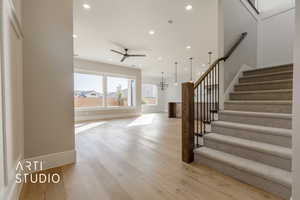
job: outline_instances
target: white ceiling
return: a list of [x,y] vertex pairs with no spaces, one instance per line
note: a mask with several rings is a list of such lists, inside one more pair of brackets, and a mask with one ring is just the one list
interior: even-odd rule
[[280,9],[282,7],[291,7],[295,6],[295,0],[275,0],[277,1],[271,0],[262,0],[258,1],[258,7],[261,12],[267,12],[276,9]]
[[[195,57],[194,71],[205,71],[206,67],[201,66],[208,61],[207,51],[217,52],[217,0],[75,0],[74,9],[74,33],[79,37],[74,40],[74,52],[78,57],[113,64],[128,66],[136,66],[142,69],[143,75],[150,76],[159,76],[162,71],[170,75],[174,72],[174,62],[179,61],[179,71],[186,72],[189,65],[189,57]],[[121,56],[112,53],[109,49],[122,50],[122,46],[130,49],[130,53],[136,53],[147,54],[147,58],[130,58],[123,63],[120,63]],[[89,4],[92,9],[86,10],[81,6],[85,3]],[[191,11],[185,10],[185,6],[190,4],[194,7]],[[155,30],[155,35],[149,35],[149,30]],[[185,49],[189,44],[192,48],[189,50]],[[167,20],[173,20],[173,24],[169,24]],[[157,59],[161,56],[162,60]]]

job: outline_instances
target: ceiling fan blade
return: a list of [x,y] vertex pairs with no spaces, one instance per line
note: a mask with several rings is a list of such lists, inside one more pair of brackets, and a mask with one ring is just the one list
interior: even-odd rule
[[127,56],[134,57],[146,57],[146,55],[137,55],[131,54],[133,55],[129,55]]
[[124,55],[124,53],[114,50],[110,50],[113,52],[121,55]]
[[123,59],[122,57],[121,62],[124,62],[127,57],[128,56],[123,56]]

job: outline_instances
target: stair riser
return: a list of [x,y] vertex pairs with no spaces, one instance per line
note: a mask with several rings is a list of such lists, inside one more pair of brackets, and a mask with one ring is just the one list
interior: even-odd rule
[[214,149],[220,151],[234,155],[251,160],[265,164],[275,167],[283,169],[289,171],[291,171],[291,159],[283,158],[278,156],[263,152],[259,152],[254,150],[245,148],[246,147],[241,147],[236,145],[224,143],[220,141],[214,140],[208,138],[204,138],[204,143],[206,147]]
[[206,157],[203,155],[199,154],[195,154],[195,162],[212,168],[228,176],[230,176],[239,180],[243,182],[254,186],[260,188],[273,194],[281,197],[284,199],[289,200],[291,196],[291,188],[289,188],[283,185],[271,181],[258,176],[258,175],[253,174],[246,171],[240,170],[233,167],[224,163],[216,161]]
[[247,94],[231,93],[230,96],[230,100],[292,100],[293,97],[292,92],[269,92],[267,93],[245,93]]
[[293,70],[293,66],[291,65],[287,66],[285,66],[273,68],[269,68],[263,69],[257,71],[253,70],[255,71],[247,71],[243,73],[245,75],[243,76],[259,75],[267,73],[273,73],[287,71],[291,71]]
[[235,91],[249,91],[266,90],[271,90],[288,89],[292,89],[293,82],[283,82],[281,83],[272,83],[264,84],[246,85],[236,85],[235,87]]
[[287,73],[281,74],[267,75],[269,76],[254,77],[243,77],[239,79],[239,82],[242,83],[260,82],[268,81],[283,80],[288,79],[292,79],[293,77],[293,73],[291,72]]
[[281,113],[292,113],[292,106],[289,104],[271,105],[273,104],[241,104],[229,103],[225,103],[225,110],[245,111],[256,112],[262,112]]
[[254,141],[266,143],[280,146],[290,148],[292,147],[292,138],[287,136],[270,134],[251,130],[239,129],[232,128],[228,127],[224,127],[213,124],[212,127],[212,132],[220,134],[239,138],[246,139]]
[[292,127],[292,120],[288,118],[280,118],[262,117],[258,116],[240,115],[235,115],[220,113],[219,116],[220,120],[223,121],[239,123],[242,123],[252,125],[266,126],[269,127],[280,128],[291,129]]

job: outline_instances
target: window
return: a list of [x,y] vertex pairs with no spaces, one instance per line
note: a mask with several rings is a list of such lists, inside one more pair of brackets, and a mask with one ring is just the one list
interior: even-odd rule
[[74,96],[74,102],[75,108],[86,107],[99,107],[104,106],[104,102],[103,81],[103,76],[87,74],[78,73],[74,73],[74,89],[75,87]]
[[131,107],[135,106],[136,93],[136,84],[134,79],[126,78],[122,77],[92,74],[78,73],[74,73],[74,90],[75,108],[103,107]]
[[157,105],[158,101],[158,89],[156,85],[152,84],[143,84],[142,87],[142,104],[149,105]]
[[130,79],[108,76],[107,79],[107,105],[113,107],[117,106],[122,107],[133,106],[134,104],[133,99],[135,88],[135,81]]

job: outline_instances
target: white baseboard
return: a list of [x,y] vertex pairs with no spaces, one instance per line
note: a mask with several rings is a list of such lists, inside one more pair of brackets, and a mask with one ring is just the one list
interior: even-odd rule
[[[61,152],[57,153],[49,154],[31,158],[25,159],[25,161],[33,162],[34,161],[42,161],[43,163],[43,170],[59,167],[69,164],[71,164],[76,162],[76,150],[71,150],[69,151]],[[33,172],[32,170],[31,172]]]
[[87,121],[96,120],[103,120],[116,119],[120,118],[133,117],[139,116],[142,114],[140,113],[122,113],[118,114],[102,114],[94,115],[80,116],[76,116],[75,114],[75,122]]
[[16,178],[17,170],[16,172],[17,166],[17,165],[20,161],[21,163],[23,159],[20,158],[18,163],[16,163],[16,167],[9,172],[8,181],[7,185],[0,191],[0,199],[11,200],[18,200],[20,195],[23,184],[20,184],[16,182]]
[[11,179],[13,180],[9,183],[9,187],[8,185],[6,192],[7,190],[6,195],[4,192],[4,198],[2,199],[9,200],[18,200],[22,189],[23,184],[16,183],[16,179]]
[[229,96],[234,90],[234,86],[239,83],[239,78],[240,78],[243,76],[243,72],[249,70],[254,69],[254,68],[244,64],[245,65],[242,65],[238,72],[235,76],[226,90],[224,94],[225,100],[225,101],[229,100]]

